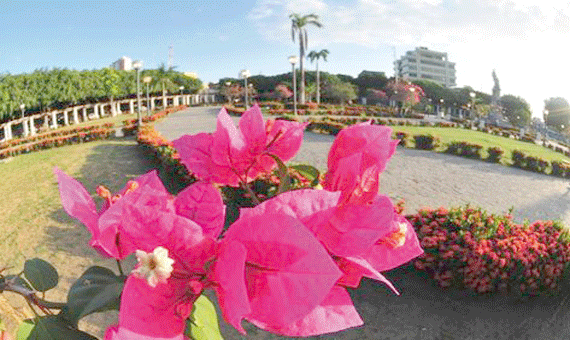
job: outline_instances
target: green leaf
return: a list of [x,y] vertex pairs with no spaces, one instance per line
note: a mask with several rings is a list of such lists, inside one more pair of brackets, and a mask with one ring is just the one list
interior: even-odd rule
[[300,174],[300,175],[304,177],[308,180],[311,181],[311,186],[315,186],[319,184],[319,179],[320,173],[318,169],[310,165],[302,164],[298,164],[300,165],[295,165],[288,167],[295,170]]
[[57,286],[59,280],[59,276],[56,269],[48,262],[38,258],[34,258],[25,262],[24,267],[24,274],[26,278],[30,283],[36,291],[44,292]]
[[82,275],[72,286],[69,291],[67,304],[63,311],[63,317],[75,326],[81,318],[92,313],[104,311],[112,309],[118,309],[120,302],[120,296],[124,286],[124,278],[116,275],[110,270],[106,268],[97,266],[93,266],[86,270]]
[[213,304],[206,296],[202,295],[194,302],[192,313],[187,321],[187,325],[185,334],[195,340],[223,340],[219,327],[217,313]]
[[25,320],[19,327],[16,338],[18,340],[97,340],[97,338],[92,336],[73,327],[67,323],[58,315],[50,315],[33,320]]
[[287,191],[290,189],[291,183],[287,167],[279,157],[275,155],[271,154],[268,153],[267,155],[273,158],[277,164],[278,166],[278,170],[280,181],[279,188],[278,186],[277,194]]

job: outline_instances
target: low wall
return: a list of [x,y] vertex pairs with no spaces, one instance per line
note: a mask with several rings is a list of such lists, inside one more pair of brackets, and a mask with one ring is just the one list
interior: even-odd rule
[[[101,118],[101,117],[114,116],[124,113],[134,114],[138,111],[137,99],[124,99],[111,102],[80,105],[27,116],[1,124],[0,125],[0,142],[8,141],[14,138],[14,129],[21,136],[25,137],[34,135],[40,131],[44,131],[56,129],[62,126],[67,126]],[[166,107],[184,105],[194,105],[215,103],[215,95],[207,94],[189,94],[187,95],[176,95],[160,97],[151,97],[147,100],[145,96],[141,97],[141,112],[145,112],[149,110],[154,110],[156,106],[161,107]]]

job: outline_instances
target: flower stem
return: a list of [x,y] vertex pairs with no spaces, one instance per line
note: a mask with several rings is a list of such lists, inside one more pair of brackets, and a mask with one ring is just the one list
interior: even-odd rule
[[123,272],[121,264],[119,260],[116,260],[118,268],[120,275],[120,276],[124,276],[124,272]]
[[261,203],[257,197],[255,193],[245,182],[242,181],[240,182],[242,186],[250,195],[255,205],[259,205]]

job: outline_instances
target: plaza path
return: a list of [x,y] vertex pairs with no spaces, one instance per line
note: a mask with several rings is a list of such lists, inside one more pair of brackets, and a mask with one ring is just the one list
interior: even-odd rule
[[[407,212],[411,213],[422,207],[448,207],[469,204],[481,207],[491,212],[502,213],[514,206],[513,214],[519,221],[526,218],[532,221],[539,219],[560,219],[570,226],[570,181],[499,165],[443,154],[399,147],[381,177],[381,192],[395,199],[402,198],[406,200]],[[215,130],[215,120],[220,108],[198,107],[175,113],[156,125],[157,130],[167,138],[173,140],[184,134],[192,134],[200,132],[211,132]],[[291,162],[312,164],[322,171],[326,170],[326,159],[334,136],[305,132],[304,142],[299,152]],[[234,118],[237,124],[238,118]]]
[[[566,339],[570,333],[570,315],[567,311],[565,298],[514,302],[508,299],[467,296],[463,293],[444,293],[408,266],[386,273],[403,295],[396,296],[385,289],[383,285],[370,281],[364,281],[358,289],[351,292],[355,305],[365,322],[366,326],[318,338],[335,339]],[[411,213],[422,207],[449,207],[468,204],[481,207],[491,212],[502,213],[514,206],[513,214],[516,220],[559,219],[570,226],[570,189],[568,181],[503,166],[448,155],[410,149],[398,148],[381,178],[381,192],[395,199],[402,198],[406,200],[407,213]],[[175,113],[155,126],[166,138],[173,140],[181,135],[215,131],[215,120],[219,107],[198,107]],[[326,158],[334,137],[306,132],[301,150],[291,162],[308,163],[326,171]],[[272,339],[277,337],[248,325],[248,339]],[[223,332],[227,339],[239,339],[243,338],[230,327],[222,325]]]

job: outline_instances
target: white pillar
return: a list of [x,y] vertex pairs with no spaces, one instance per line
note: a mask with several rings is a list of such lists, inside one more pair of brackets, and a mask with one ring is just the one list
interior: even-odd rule
[[68,115],[69,111],[65,111],[64,109],[63,113],[64,117],[64,122],[65,126],[69,126],[69,119]]
[[11,123],[9,121],[4,127],[4,140],[7,141],[11,139],[12,139]]
[[135,113],[134,104],[134,100],[130,100],[129,103],[129,110],[130,114],[134,114]]
[[45,114],[42,116],[43,120],[44,130],[46,130],[46,132],[49,128],[49,115],[47,114]]
[[30,133],[32,136],[36,134],[36,130],[34,121],[34,117],[32,115],[29,119],[30,129]]
[[173,99],[173,106],[178,106],[179,101],[179,97],[178,96],[174,96]]
[[87,114],[87,107],[84,106],[82,109],[82,114],[83,120],[85,123],[88,119]]
[[167,106],[167,99],[164,95],[162,98],[162,100],[163,104],[162,104],[165,109]]
[[151,111],[154,111],[155,109],[155,99],[153,96],[150,100],[151,106]]
[[25,138],[26,137],[29,135],[28,120],[26,119],[22,121],[23,130],[23,134]]
[[116,113],[118,114],[122,114],[121,107],[121,106],[120,102],[117,102],[116,105]]
[[73,109],[73,124],[79,124],[78,109],[79,108],[75,107]]
[[51,127],[52,129],[56,129],[58,128],[57,119],[57,111],[52,111],[51,116],[52,114],[52,123]]
[[99,111],[99,117],[97,118],[103,118],[105,115],[105,108],[106,104],[100,104]]
[[95,119],[99,119],[100,118],[99,111],[99,106],[98,104],[94,104],[94,113]]

